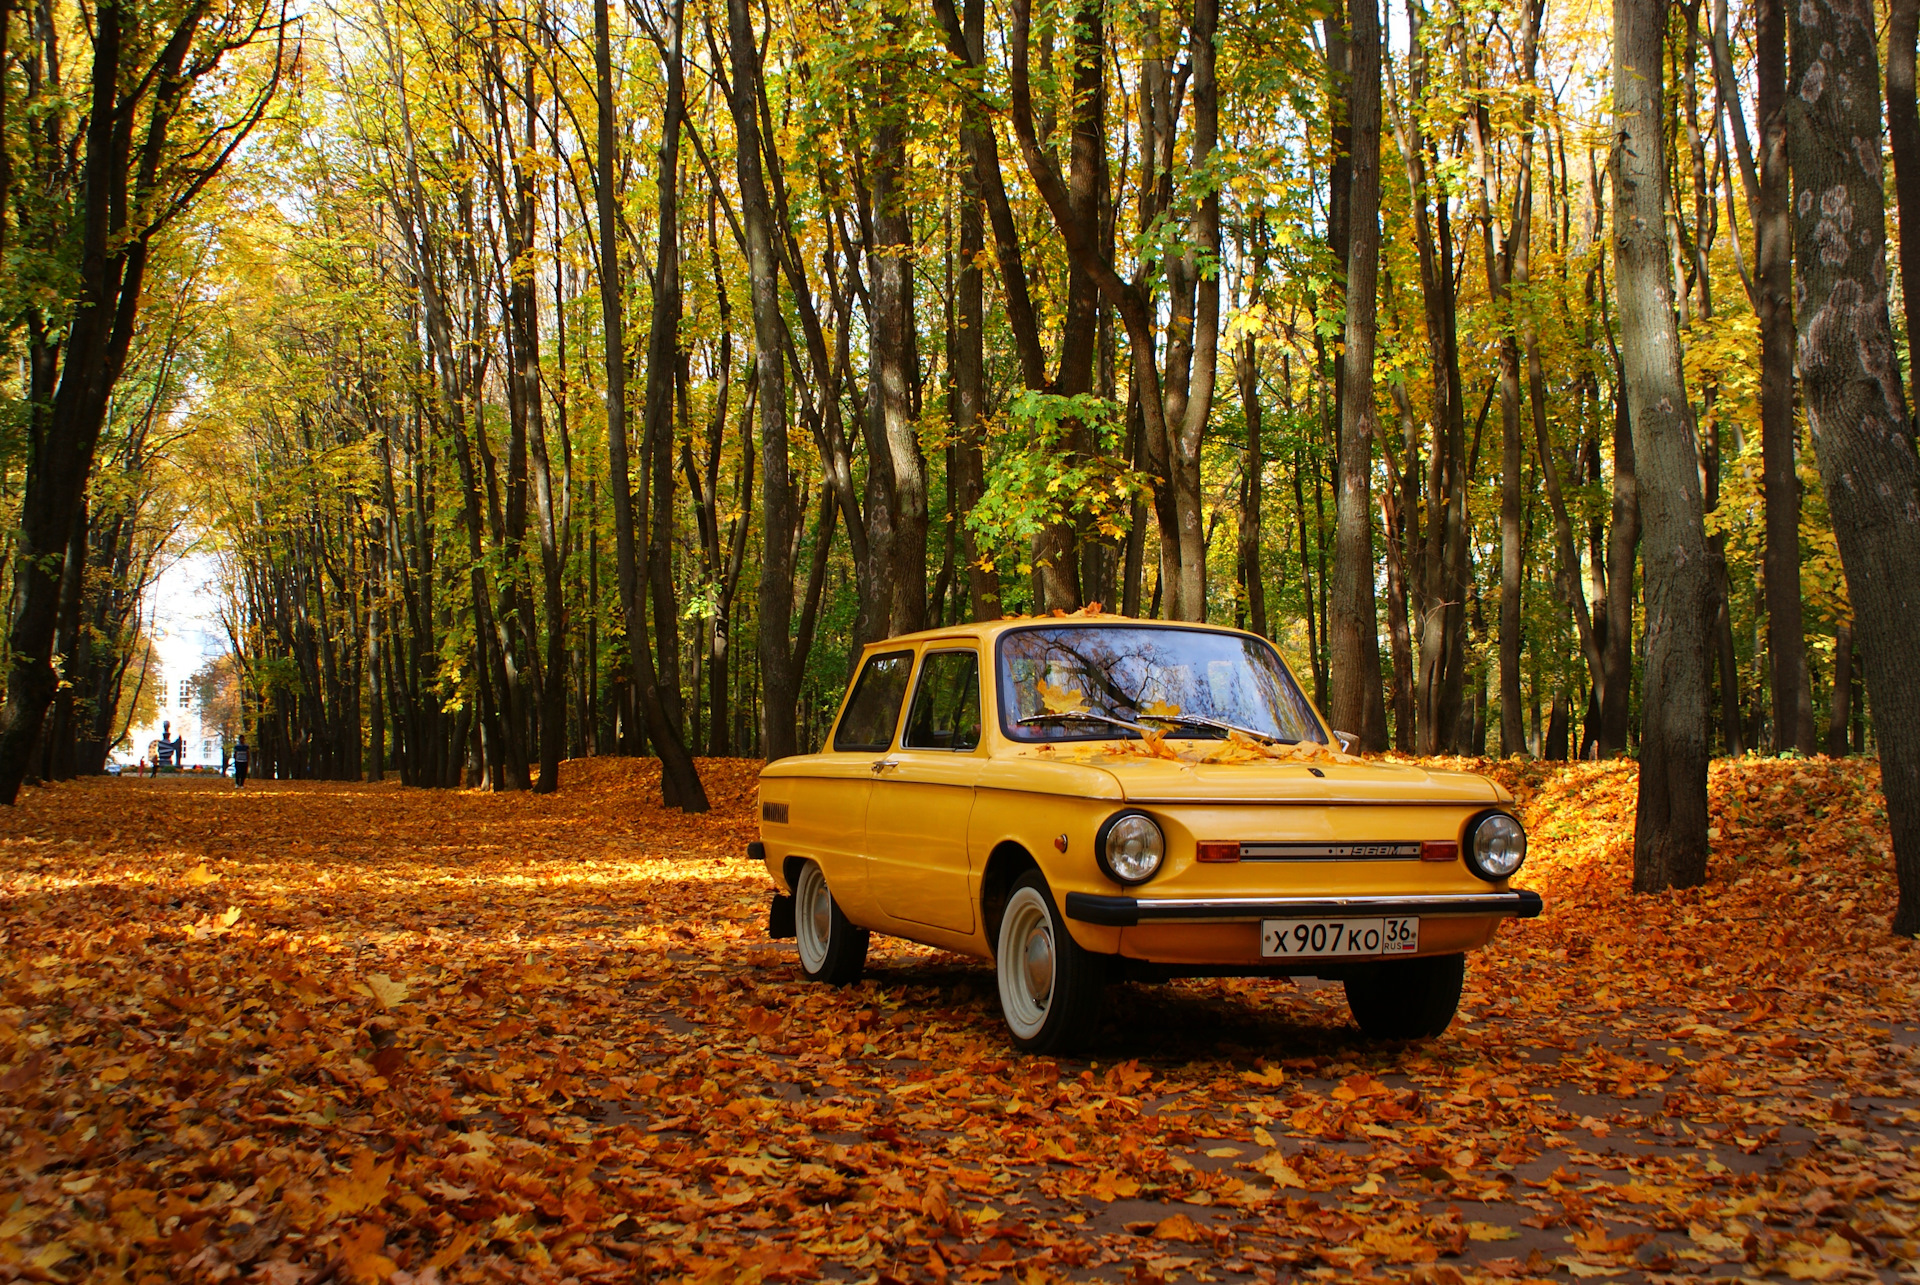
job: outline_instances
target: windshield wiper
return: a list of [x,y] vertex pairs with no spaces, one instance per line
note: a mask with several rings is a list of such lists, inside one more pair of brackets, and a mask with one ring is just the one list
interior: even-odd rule
[[1077,720],[1095,721],[1137,733],[1149,730],[1142,725],[1092,711],[1070,711],[1066,712],[1046,712],[1022,718],[1016,721],[1016,726],[1027,726],[1041,723]]
[[1141,718],[1170,723],[1209,728],[1217,731],[1237,733],[1267,744],[1293,744],[1297,742],[1232,723],[1207,717],[1183,714],[1153,714],[1142,714]]

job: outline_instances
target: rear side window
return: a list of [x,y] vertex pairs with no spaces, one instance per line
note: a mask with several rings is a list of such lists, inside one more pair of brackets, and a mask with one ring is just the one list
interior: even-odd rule
[[867,659],[856,678],[851,696],[836,728],[833,743],[835,751],[884,751],[890,747],[911,672],[913,655],[910,650],[875,655]]
[[981,703],[977,654],[971,650],[938,652],[925,656],[902,745],[912,748],[971,751],[980,744]]

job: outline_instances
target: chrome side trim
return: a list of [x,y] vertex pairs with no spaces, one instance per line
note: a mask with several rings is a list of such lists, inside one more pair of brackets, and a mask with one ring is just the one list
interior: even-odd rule
[[1477,800],[1428,800],[1397,798],[1381,799],[1351,796],[1316,798],[1253,798],[1129,797],[1124,802],[1139,806],[1224,807],[1250,806],[1259,807],[1375,806],[1380,807],[1429,807],[1473,810],[1506,808],[1513,806],[1495,799]]
[[1530,918],[1540,915],[1544,904],[1540,895],[1527,889],[1506,892],[1401,896],[1365,895],[1282,898],[1138,898],[1071,892],[1066,896],[1066,916],[1097,925],[1128,927],[1145,922],[1214,922],[1327,916],[1363,912],[1376,915],[1475,916]]

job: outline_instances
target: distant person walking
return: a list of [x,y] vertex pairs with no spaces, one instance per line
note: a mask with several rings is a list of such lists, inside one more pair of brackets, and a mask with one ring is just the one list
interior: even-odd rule
[[250,750],[243,735],[233,747],[232,758],[234,778],[236,789],[244,786],[248,772],[250,760]]

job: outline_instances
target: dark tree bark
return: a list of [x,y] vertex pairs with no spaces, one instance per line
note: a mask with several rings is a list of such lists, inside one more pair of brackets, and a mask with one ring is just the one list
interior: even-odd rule
[[[1199,442],[1212,407],[1218,334],[1218,279],[1167,265],[1170,283],[1179,271],[1194,286],[1195,304],[1176,304],[1193,318],[1192,348],[1181,347],[1191,363],[1183,367],[1170,346],[1166,377],[1157,358],[1156,311],[1145,278],[1123,281],[1099,236],[1096,194],[1064,178],[1042,145],[1035,122],[1029,67],[1031,28],[1031,0],[1013,0],[1010,51],[1012,124],[1028,171],[1047,206],[1071,260],[1112,307],[1127,329],[1148,469],[1168,481],[1155,492],[1155,509],[1161,536],[1162,586],[1168,589],[1167,615],[1177,619],[1203,619],[1205,546],[1200,507]],[[1194,107],[1193,167],[1203,170],[1216,147],[1218,102],[1215,67],[1218,0],[1197,0],[1191,32],[1191,90]],[[1100,83],[1105,49],[1103,4],[1084,5],[1075,18],[1076,85]],[[1217,191],[1202,192],[1187,223],[1190,254],[1217,257],[1219,249],[1219,200]],[[1168,392],[1181,371],[1188,377],[1177,398]],[[1081,151],[1080,130],[1076,130],[1075,153]]]
[[1843,622],[1837,627],[1835,642],[1835,663],[1826,742],[1826,753],[1831,757],[1846,757],[1849,752],[1849,725],[1851,717],[1851,692],[1853,677],[1853,631],[1851,622]]
[[1704,880],[1708,853],[1707,765],[1710,751],[1708,642],[1712,623],[1711,583],[1697,451],[1686,397],[1669,267],[1662,81],[1666,7],[1660,0],[1614,0],[1614,245],[1622,354],[1646,547],[1646,622],[1641,751],[1635,838],[1635,889],[1640,892],[1692,886]]
[[[961,184],[955,317],[955,347],[952,364],[955,387],[956,478],[949,483],[956,488],[972,619],[989,620],[1001,615],[998,571],[983,564],[967,519],[984,492],[984,420],[987,410],[984,341],[984,276],[978,261],[985,244],[984,204],[990,187],[1001,182],[997,147],[981,106],[970,97],[966,109],[961,146],[971,162]],[[1007,309],[1010,319],[1015,310],[1014,295],[1025,309],[1025,326],[1014,325],[1020,348],[1038,358],[1039,349],[1017,241],[1000,249],[1003,256],[1011,252],[1018,275],[1017,293],[1010,280]],[[969,66],[978,66],[984,56],[984,0],[964,0],[959,52]],[[998,193],[1000,206],[1007,204],[1003,186]],[[1007,215],[1008,233],[1012,235],[1011,214]],[[940,12],[951,12],[950,2]]]
[[1916,98],[1916,42],[1920,35],[1920,0],[1890,0],[1887,36],[1888,62],[1886,71],[1887,127],[1893,161],[1899,225],[1901,230],[1899,260],[1908,351],[1908,380],[1914,379],[1914,347],[1920,340],[1920,102]]
[[[48,115],[31,132],[33,145],[48,149],[46,173],[74,185],[41,195],[55,207],[69,199],[75,213],[29,229],[15,228],[10,252],[73,258],[72,307],[51,318],[30,307],[26,385],[33,405],[27,417],[27,468],[15,543],[5,705],[0,707],[0,803],[14,803],[57,687],[52,650],[59,621],[67,550],[93,467],[94,453],[137,326],[152,240],[200,194],[258,122],[278,84],[279,58],[268,82],[235,118],[202,123],[191,100],[200,82],[223,74],[223,57],[273,30],[269,11],[220,10],[194,3],[162,20],[157,12],[112,5],[93,11],[86,129],[79,138],[64,139],[61,121]],[[62,83],[51,23],[34,53],[40,95],[79,94]],[[0,194],[11,197],[11,157]]]
[[[873,451],[873,464],[891,468],[886,494],[891,514],[891,563],[882,586],[892,599],[882,636],[920,631],[926,624],[928,503],[925,464],[913,424],[914,333],[912,217],[907,205],[908,158],[905,107],[882,87],[870,169],[873,241],[868,256],[871,293],[869,413],[874,422],[871,440],[885,449]],[[883,63],[883,75],[893,70]]]
[[[1500,632],[1497,657],[1497,678],[1500,694],[1502,755],[1519,754],[1525,743],[1521,674],[1522,628],[1521,593],[1526,573],[1522,549],[1523,451],[1519,343],[1509,320],[1501,323],[1497,380],[1501,412],[1500,557]],[[1527,228],[1519,217],[1503,230],[1494,211],[1487,136],[1490,126],[1488,110],[1482,102],[1468,118],[1476,165],[1479,217],[1489,295],[1498,310],[1509,311],[1516,257],[1524,243]],[[1517,212],[1530,202],[1531,150],[1529,146],[1520,156],[1520,182],[1514,197]]]
[[[969,163],[962,208],[961,347],[954,369],[965,423],[976,426],[986,409],[983,360],[977,398],[972,390],[974,335],[964,319],[976,286],[967,283],[974,264],[964,248],[984,233],[969,206],[984,200],[1000,270],[1004,310],[1025,387],[1072,397],[1093,388],[1093,362],[1099,334],[1099,287],[1084,260],[1070,256],[1055,375],[1049,380],[1018,229],[1006,189],[994,130],[975,84],[984,69],[984,12],[970,2],[963,17],[950,0],[934,0],[947,48],[971,78],[960,140]],[[1107,187],[1103,26],[1097,9],[1080,14],[1073,23],[1073,108],[1068,168],[1065,178],[1051,174],[1064,205],[1051,211],[1072,221],[1071,237],[1097,255],[1111,256],[1111,228],[1100,220],[1102,194]],[[1070,515],[1046,524],[1033,540],[1033,562],[1040,595],[1048,608],[1072,609],[1080,606],[1088,589],[1079,573],[1081,533]],[[977,430],[970,428],[962,443],[962,500],[968,509],[985,484]],[[998,614],[999,577],[976,566],[974,590],[991,599],[990,617]],[[1090,446],[1083,427],[1069,428],[1067,450],[1078,456]]]
[[1812,754],[1815,749],[1811,696],[1808,688],[1800,573],[1800,495],[1797,469],[1798,437],[1794,414],[1794,303],[1792,273],[1793,234],[1789,218],[1789,100],[1787,86],[1787,9],[1792,0],[1756,0],[1755,74],[1759,116],[1758,205],[1754,216],[1756,309],[1761,335],[1760,396],[1766,539],[1763,561],[1774,747]]
[[[619,588],[635,689],[647,730],[662,765],[662,802],[689,812],[705,812],[709,806],[699,774],[664,705],[647,637],[631,469],[626,400],[625,329],[617,204],[614,102],[607,0],[596,0],[594,8],[597,103],[596,212],[605,347],[606,407]],[[667,280],[666,264],[677,263],[677,196],[678,134],[683,112],[677,43],[668,71],[670,84],[663,131],[659,183],[660,237],[670,249],[657,260],[656,283]],[[653,383],[660,363],[653,360],[664,339],[658,317],[672,305],[662,299],[657,283],[654,301],[656,322],[649,353],[649,403],[654,399]],[[670,354],[677,338],[677,326],[665,328],[664,345]],[[670,396],[672,361],[667,361],[665,375]]]
[[1329,717],[1335,726],[1355,730],[1363,750],[1384,751],[1387,741],[1375,596],[1370,462],[1371,442],[1377,428],[1373,386],[1379,249],[1381,32],[1377,0],[1352,0],[1349,51],[1349,117],[1353,150],[1349,220],[1343,392],[1339,439],[1341,463],[1337,496],[1334,583],[1329,626],[1332,657]]
[[[1467,480],[1464,393],[1460,373],[1455,260],[1448,198],[1433,199],[1429,175],[1439,158],[1423,132],[1420,118],[1427,90],[1426,14],[1420,0],[1408,0],[1406,8],[1410,33],[1407,108],[1401,109],[1396,95],[1396,127],[1410,188],[1431,374],[1431,416],[1434,440],[1426,462],[1426,531],[1409,531],[1411,595],[1417,626],[1419,662],[1415,685],[1414,749],[1423,755],[1451,750],[1463,686],[1465,605],[1467,589]],[[1417,509],[1407,505],[1409,524],[1417,520]]]
[[1795,91],[1793,162],[1796,286],[1801,324],[1797,355],[1808,417],[1864,658],[1870,710],[1879,751],[1900,890],[1891,928],[1899,935],[1920,935],[1920,668],[1911,663],[1911,642],[1920,635],[1920,462],[1894,350],[1887,301],[1886,235],[1878,93],[1879,71],[1872,9],[1826,0],[1804,0],[1791,14],[1792,86]]
[[757,110],[758,54],[747,0],[728,0],[731,107],[737,135],[736,163],[748,259],[751,306],[754,325],[761,430],[762,556],[758,596],[758,647],[765,727],[764,757],[770,761],[799,753],[797,721],[798,676],[793,667],[792,629],[794,507],[787,435],[787,392],[783,354],[785,323],[781,312],[772,216],[762,162],[762,143]]
[[685,5],[677,0],[668,6],[668,27],[662,49],[667,92],[656,176],[656,238],[653,293],[647,355],[640,476],[636,499],[636,521],[644,524],[646,535],[638,570],[648,594],[659,700],[676,745],[667,746],[656,733],[656,750],[665,765],[669,754],[685,763],[675,765],[676,789],[689,798],[686,777],[697,779],[691,761],[680,674],[680,617],[674,575],[674,489],[675,393],[683,363],[680,341],[682,302],[679,194],[680,135],[685,122],[683,34]]
[[1265,457],[1263,439],[1264,429],[1259,384],[1260,375],[1256,339],[1250,335],[1239,342],[1234,349],[1235,371],[1243,413],[1245,437],[1242,454],[1241,511],[1239,518],[1238,556],[1248,628],[1264,637],[1268,636],[1268,616],[1261,548],[1263,513]]

